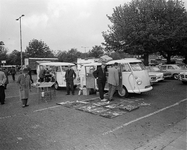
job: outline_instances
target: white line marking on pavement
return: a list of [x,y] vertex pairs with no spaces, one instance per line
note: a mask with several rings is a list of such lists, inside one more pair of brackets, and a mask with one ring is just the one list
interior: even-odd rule
[[[19,97],[19,93],[17,96],[6,96],[5,99],[14,98]],[[28,95],[34,95],[38,93],[36,93],[31,93]]]
[[10,117],[15,117],[17,115],[12,115],[14,116],[10,116],[0,117],[0,121],[2,119],[12,118]]
[[44,108],[32,111],[34,112],[38,112],[46,110],[55,108],[60,107],[59,105],[57,106],[55,106]]
[[159,113],[163,111],[178,105],[183,102],[186,101],[187,101],[187,99],[184,99],[174,104],[161,109],[149,114],[136,119],[126,123],[113,129],[106,132],[101,135],[106,135],[114,132],[120,129],[122,129],[122,128],[127,126],[133,123],[143,119],[146,118],[150,117],[151,116]]

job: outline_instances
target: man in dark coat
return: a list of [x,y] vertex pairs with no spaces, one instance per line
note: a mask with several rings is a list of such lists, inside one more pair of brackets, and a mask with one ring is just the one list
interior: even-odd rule
[[5,102],[5,91],[4,86],[7,79],[6,80],[6,76],[4,72],[3,73],[1,66],[0,69],[0,102],[2,106]]
[[76,74],[72,68],[71,70],[71,66],[68,66],[68,70],[67,68],[65,75],[66,85],[67,94],[65,95],[69,95],[70,93],[70,89],[72,91],[72,95],[74,95],[74,79],[76,78]]
[[93,76],[97,79],[97,83],[100,97],[101,101],[106,101],[106,99],[104,99],[104,90],[106,82],[106,65],[103,61],[102,65],[97,68],[98,69],[93,72]]
[[31,68],[27,65],[28,74],[30,77],[31,83],[34,83],[32,77],[32,72]]
[[10,72],[12,76],[13,81],[15,81],[15,76],[16,72],[15,67],[12,67],[10,71]]

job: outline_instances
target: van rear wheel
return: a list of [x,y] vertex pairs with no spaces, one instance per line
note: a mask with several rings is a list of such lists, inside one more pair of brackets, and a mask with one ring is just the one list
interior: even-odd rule
[[120,89],[122,90],[118,90],[118,95],[121,97],[128,97],[128,93],[129,94],[126,88],[123,86],[124,87]]
[[54,84],[54,87],[57,91],[59,88],[59,86],[57,82]]

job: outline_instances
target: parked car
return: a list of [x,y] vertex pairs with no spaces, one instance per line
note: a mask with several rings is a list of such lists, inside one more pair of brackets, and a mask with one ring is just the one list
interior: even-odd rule
[[173,64],[163,64],[165,65],[160,65],[159,67],[162,71],[166,71],[171,73],[173,78],[176,79],[178,79],[178,76],[180,72],[187,71],[183,69],[178,66],[179,65]]
[[164,80],[166,78],[171,78],[172,77],[172,73],[167,71],[163,71],[157,67],[155,66],[148,66],[147,68],[149,72],[152,72],[163,73]]
[[165,80],[164,79],[164,74],[161,72],[154,71],[151,66],[149,66],[145,68],[149,71],[148,72],[150,78],[150,82],[153,83],[161,81]]
[[187,84],[187,71],[183,72],[180,72],[179,75],[179,80],[182,81],[183,84]]

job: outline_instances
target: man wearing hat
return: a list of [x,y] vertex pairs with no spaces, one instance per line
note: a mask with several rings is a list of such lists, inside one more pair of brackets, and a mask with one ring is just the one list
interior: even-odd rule
[[100,97],[101,101],[106,101],[106,99],[104,99],[104,90],[106,82],[106,63],[104,62],[102,62],[101,66],[99,66],[96,68],[98,69],[93,72],[93,76],[97,79],[97,83]]
[[3,72],[1,66],[0,69],[0,102],[2,106],[5,102],[5,86],[4,88],[7,79],[5,73]]
[[29,96],[29,92],[31,88],[31,82],[30,77],[28,73],[28,69],[26,68],[24,68],[22,74],[19,75],[17,82],[19,87],[20,97],[20,98],[22,102],[22,106],[23,108],[28,106],[27,104]]

